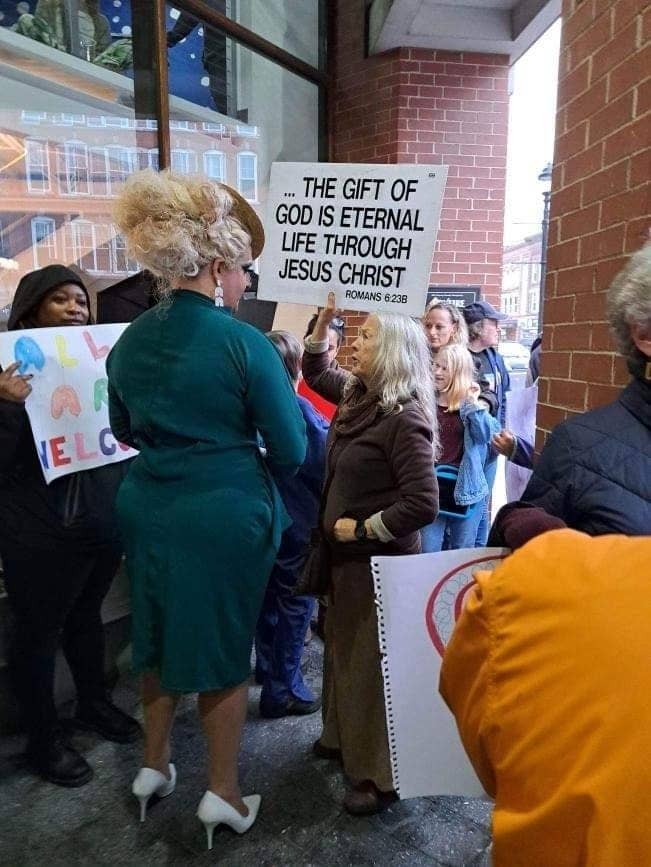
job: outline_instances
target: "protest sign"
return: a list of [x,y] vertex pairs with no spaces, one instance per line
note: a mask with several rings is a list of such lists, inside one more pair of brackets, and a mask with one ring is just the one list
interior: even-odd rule
[[274,163],[272,167],[265,225],[266,243],[262,259],[258,298],[313,305],[324,305],[328,290],[335,290],[337,303],[340,308],[372,311],[377,309],[420,316],[424,310],[441,205],[448,167],[435,165],[403,165]]
[[82,327],[59,327],[19,330],[0,334],[0,365],[4,368],[17,361],[21,364],[18,372],[32,375],[32,391],[25,404],[42,470],[47,484],[64,475],[120,461],[133,456],[138,452],[128,446],[117,442],[110,429],[108,414],[108,383],[105,364],[106,356],[125,328],[125,324],[105,324]]
[[[531,443],[535,443],[536,416],[538,393],[537,383],[531,386],[509,392],[506,407],[506,428],[519,438],[526,440]],[[505,469],[506,489],[506,502],[512,502],[521,498],[532,474],[532,470],[517,465],[507,460]]]
[[423,796],[452,795],[481,796],[482,789],[462,746],[454,719],[438,690],[442,657],[473,581],[472,574],[477,569],[492,569],[508,552],[500,548],[477,548],[418,555],[372,558],[384,683],[385,701],[394,786],[401,799]]

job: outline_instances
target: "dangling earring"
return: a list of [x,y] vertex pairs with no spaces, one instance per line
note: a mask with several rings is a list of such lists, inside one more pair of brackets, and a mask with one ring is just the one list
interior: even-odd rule
[[215,287],[215,306],[220,307],[224,307],[223,291],[221,285],[218,280]]

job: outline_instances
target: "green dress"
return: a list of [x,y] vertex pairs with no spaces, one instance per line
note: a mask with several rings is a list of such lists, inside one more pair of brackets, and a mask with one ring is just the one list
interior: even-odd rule
[[[273,345],[257,329],[233,319],[228,309],[215,307],[207,297],[184,289],[174,293],[171,307],[155,307],[134,321],[125,331],[107,359],[111,427],[118,440],[133,445],[140,451],[118,493],[117,510],[124,541],[131,588],[134,669],[158,673],[163,689],[184,692],[219,690],[239,684],[248,678],[252,640],[268,577],[288,519],[271,474],[294,473],[304,459],[306,445],[304,422],[284,365]],[[258,447],[258,432],[266,444],[267,456],[263,458]]]

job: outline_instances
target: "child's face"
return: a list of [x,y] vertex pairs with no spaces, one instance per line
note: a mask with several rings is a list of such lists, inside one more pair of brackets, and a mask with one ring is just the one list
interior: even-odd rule
[[436,390],[440,392],[445,390],[449,386],[451,379],[451,375],[447,367],[447,363],[443,360],[441,361],[436,361],[434,367],[434,381]]

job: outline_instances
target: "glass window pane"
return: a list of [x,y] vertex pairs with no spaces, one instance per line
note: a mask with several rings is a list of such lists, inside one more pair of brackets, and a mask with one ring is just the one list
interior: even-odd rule
[[[206,4],[286,51],[315,67],[319,66],[319,12],[320,0],[248,0],[242,3],[235,0],[204,0]],[[205,51],[207,61],[210,55],[217,57],[222,53],[223,35],[213,28],[206,27],[201,34],[192,29],[194,18],[178,9],[171,3],[168,10],[169,45],[174,45],[183,42],[188,52],[200,56]]]
[[[116,237],[111,212],[120,184],[137,168],[157,165],[157,123],[153,117],[135,118],[133,73],[126,67],[88,62],[70,49],[70,45],[54,46],[43,41],[47,28],[39,33],[26,27],[31,19],[24,19],[16,31],[11,29],[20,17],[16,7],[30,6],[32,16],[37,4],[0,2],[4,17],[0,18],[0,145],[2,159],[0,163],[0,220],[3,262],[0,271],[0,329],[6,321],[6,313],[20,278],[29,271],[54,263],[79,266],[103,288],[139,268],[137,263],[127,258],[123,240]],[[130,26],[130,1],[101,0],[100,9],[109,19],[111,44],[124,49],[122,28]],[[68,7],[68,0],[41,5]],[[192,130],[183,130],[185,137],[192,135]]]

